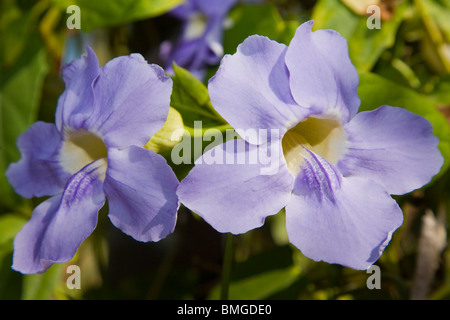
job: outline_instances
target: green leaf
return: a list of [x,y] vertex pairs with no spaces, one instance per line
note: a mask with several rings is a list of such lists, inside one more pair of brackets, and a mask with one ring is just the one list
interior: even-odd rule
[[54,294],[58,284],[60,283],[65,264],[61,263],[58,263],[51,266],[45,273],[41,274],[25,275],[23,279],[22,294],[21,300],[46,300],[51,298]]
[[[252,256],[246,260],[235,265],[232,270],[232,280],[229,287],[229,299],[234,300],[253,300],[266,299],[285,289],[295,282],[299,278],[300,272],[300,268],[293,263],[292,257],[293,253],[292,249],[289,245],[285,245],[268,250],[256,255]],[[214,300],[219,298],[220,294],[220,285],[212,290],[208,298]]]
[[422,116],[429,120],[433,126],[434,134],[440,139],[439,148],[445,160],[444,164],[439,175],[441,175],[449,168],[450,152],[450,127],[446,119],[442,113],[438,111],[435,102],[423,95],[373,73],[360,72],[360,81],[358,93],[361,99],[361,106],[360,111],[373,110],[383,105],[387,105],[404,108],[414,113]]
[[285,28],[284,22],[278,12],[276,7],[272,4],[250,5],[241,4],[235,7],[231,12],[229,18],[233,25],[224,33],[224,51],[231,54],[235,53],[237,46],[245,40],[249,36],[255,34],[268,37],[273,40],[279,40],[281,34]]
[[445,76],[440,77],[432,93],[431,94],[431,98],[437,102],[438,104],[443,106],[450,107],[450,74]]
[[[119,25],[128,23],[161,15],[169,11],[182,2],[182,0],[116,0],[101,1],[83,0],[53,0],[54,4],[65,11],[70,5],[77,5],[80,9],[80,23],[81,30],[88,32],[94,29]],[[68,13],[67,18],[70,18]]]
[[5,0],[0,2],[0,67],[11,67],[27,48],[27,44],[29,41],[36,33],[39,18],[48,6],[48,4],[44,1],[39,1],[35,3],[26,3],[13,0]]
[[23,215],[9,213],[7,214],[0,215],[0,300],[5,299],[19,299],[21,294],[22,276],[21,274],[11,269],[13,248],[13,241],[16,235],[27,221],[27,220]]
[[20,230],[27,221],[27,219],[20,215],[16,214],[5,214],[0,216],[0,249],[12,249],[12,243],[15,236]]
[[3,261],[6,256],[13,252],[13,241],[16,235],[27,221],[27,219],[20,215],[16,214],[5,214],[0,216],[0,268]]
[[185,126],[193,128],[194,126],[194,121],[202,121],[202,127],[212,127],[226,124],[226,121],[216,112],[211,103],[209,96],[208,90],[202,82],[201,82],[187,70],[174,64],[173,68],[175,75],[172,77],[173,81],[173,89],[171,97],[171,106],[177,110],[182,116]]
[[[266,299],[275,294],[283,290],[296,281],[300,273],[300,269],[295,266],[290,266],[290,267],[282,269],[273,270],[237,281],[231,283],[229,290],[229,299],[234,300],[255,300]],[[218,299],[218,288],[213,290],[209,299],[214,300]]]
[[314,29],[332,29],[338,31],[348,42],[350,58],[357,69],[363,71],[370,71],[385,50],[393,46],[399,25],[403,21],[408,6],[408,2],[402,2],[397,5],[394,15],[388,20],[381,21],[381,29],[370,29],[366,26],[368,17],[364,15],[358,15],[346,6],[341,1],[331,0],[320,0],[315,7],[312,16],[312,20],[315,20]]
[[21,133],[25,132],[36,119],[44,80],[48,70],[47,57],[45,50],[38,34],[34,34],[27,40],[25,48],[20,56],[16,60],[14,65],[1,71],[0,74],[0,185],[0,194],[2,194],[0,201],[0,207],[5,205],[12,206],[14,194],[4,175],[5,170],[10,162],[18,160],[19,154],[16,144],[17,138]]

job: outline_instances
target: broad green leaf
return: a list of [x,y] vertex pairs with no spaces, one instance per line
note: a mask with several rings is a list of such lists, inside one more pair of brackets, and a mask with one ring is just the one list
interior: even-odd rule
[[350,58],[357,69],[363,71],[370,71],[385,50],[393,46],[399,25],[405,17],[405,13],[408,7],[408,3],[402,2],[397,5],[395,12],[389,20],[381,20],[381,29],[369,29],[367,26],[367,15],[358,15],[340,1],[332,0],[320,0],[315,7],[311,19],[315,21],[313,28],[316,30],[321,29],[332,29],[338,31],[348,42]]
[[7,68],[11,67],[27,48],[27,44],[32,36],[33,37],[37,29],[38,21],[40,16],[48,6],[47,1],[27,2],[12,0],[4,0],[0,2],[0,67]]
[[438,104],[443,106],[450,107],[450,74],[440,78],[433,91],[431,94],[431,96]]
[[[80,24],[81,30],[88,32],[94,29],[119,25],[128,23],[161,15],[169,11],[182,2],[182,0],[116,0],[101,1],[83,0],[53,0],[53,3],[58,7],[65,10],[71,5],[77,5],[80,9]],[[67,13],[67,18],[69,18],[71,13]]]
[[360,81],[358,93],[361,99],[361,106],[360,111],[373,110],[383,105],[387,105],[404,108],[414,113],[423,116],[433,124],[434,134],[440,139],[439,148],[445,160],[440,174],[442,174],[449,168],[450,152],[450,127],[446,119],[442,113],[438,111],[435,102],[429,99],[425,96],[406,87],[397,84],[376,74],[365,72],[360,72]]
[[50,299],[54,295],[56,287],[61,281],[62,274],[65,269],[65,264],[61,263],[58,263],[51,266],[44,274],[25,275],[23,280],[22,293],[21,300],[45,300]]
[[19,273],[11,269],[13,248],[13,241],[16,235],[27,221],[27,220],[24,216],[17,214],[10,213],[6,214],[0,215],[0,300],[5,299],[19,299],[21,294],[22,275]]
[[187,70],[174,64],[173,68],[175,75],[172,77],[173,81],[173,89],[171,97],[171,106],[177,110],[182,116],[185,126],[192,128],[194,127],[194,121],[202,121],[202,127],[212,127],[226,124],[225,120],[217,113],[211,104],[208,91],[204,84],[197,79]]
[[280,37],[282,32],[285,28],[285,25],[275,6],[271,4],[253,5],[246,5],[242,4],[235,7],[235,9],[230,12],[229,19],[231,26],[224,34],[224,51],[231,54],[235,53],[237,46],[245,40],[249,36],[255,34],[268,37],[273,40],[278,40]]
[[16,235],[27,221],[26,217],[16,214],[5,214],[0,216],[0,268],[4,261],[5,257],[13,252],[13,241]]
[[12,252],[12,243],[15,236],[20,230],[27,221],[26,217],[16,214],[5,214],[0,216],[0,250],[5,250],[10,249]]
[[27,41],[25,48],[20,56],[16,60],[14,65],[4,70],[0,73],[0,181],[0,194],[2,194],[0,201],[0,207],[4,205],[12,205],[14,194],[5,177],[4,173],[9,163],[18,160],[19,154],[16,146],[16,142],[19,135],[27,130],[32,123],[36,120],[43,83],[48,70],[47,57],[45,50],[37,34],[33,34]]
[[[283,245],[249,257],[244,261],[236,263],[232,269],[231,282],[229,288],[229,299],[234,299],[239,300],[246,299],[250,300],[267,299],[288,287],[298,279],[300,274],[300,268],[292,261],[293,253],[291,245]],[[221,286],[217,285],[211,292],[208,299],[219,299]]]
[[[295,266],[291,266],[291,267],[280,269],[270,271],[237,281],[231,283],[229,290],[229,299],[234,300],[255,300],[266,299],[275,294],[285,289],[297,280],[300,274],[300,269]],[[211,293],[209,299],[214,300],[218,299],[220,287],[216,287]]]

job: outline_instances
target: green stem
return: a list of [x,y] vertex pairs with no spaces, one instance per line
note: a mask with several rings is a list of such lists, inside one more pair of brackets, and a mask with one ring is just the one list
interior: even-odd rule
[[226,234],[225,243],[224,259],[223,262],[221,290],[221,297],[220,295],[221,300],[226,300],[228,299],[230,280],[234,252],[233,247],[234,238],[232,233]]

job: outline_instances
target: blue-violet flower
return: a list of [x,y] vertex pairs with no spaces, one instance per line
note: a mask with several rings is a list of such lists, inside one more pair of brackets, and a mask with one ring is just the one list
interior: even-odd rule
[[179,39],[173,43],[169,41],[164,42],[161,46],[161,55],[167,64],[166,71],[170,72],[173,61],[178,65],[188,70],[200,80],[204,78],[207,66],[218,64],[223,55],[223,49],[222,42],[224,21],[229,11],[238,0],[188,0],[170,12],[170,15],[182,21],[182,30]]
[[[333,30],[312,31],[313,22],[309,21],[299,27],[289,46],[255,35],[248,38],[239,46],[235,54],[225,56],[216,75],[208,82],[212,105],[239,133],[254,130],[279,130],[278,137],[267,139],[255,139],[255,135],[241,135],[242,139],[230,140],[206,152],[179,186],[177,193],[181,202],[204,219],[219,232],[243,233],[263,225],[266,217],[277,213],[285,207],[287,234],[290,242],[313,260],[339,264],[356,269],[367,269],[379,258],[394,232],[403,223],[403,213],[390,194],[403,194],[426,185],[443,165],[443,158],[437,147],[439,141],[432,133],[432,125],[424,118],[399,107],[384,106],[372,111],[357,113],[360,103],[357,91],[359,80],[357,71],[350,61],[346,40]],[[278,165],[270,174],[262,174],[264,162],[211,163],[210,159],[222,154],[227,159],[257,159],[256,154],[279,154]]]
[[6,173],[8,180],[18,193],[24,197],[51,196],[35,208],[30,219],[14,239],[13,269],[26,274],[43,272],[55,263],[68,261],[73,258],[79,246],[95,229],[99,212],[108,198],[109,218],[115,226],[138,241],[158,241],[173,232],[179,203],[175,193],[178,185],[177,178],[162,156],[142,147],[163,126],[169,111],[172,81],[159,66],[148,64],[140,54],[118,57],[100,68],[94,52],[88,46],[87,54],[65,66],[63,70],[63,77],[66,87],[58,101],[54,123],[37,122],[18,138],[18,147],[23,157],[19,161],[10,165]]

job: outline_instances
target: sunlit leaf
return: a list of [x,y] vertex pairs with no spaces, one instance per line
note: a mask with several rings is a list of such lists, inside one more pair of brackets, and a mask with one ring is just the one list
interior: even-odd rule
[[[65,11],[71,5],[77,5],[80,9],[80,24],[81,30],[88,32],[94,29],[119,25],[139,20],[158,16],[167,12],[182,2],[182,0],[133,0],[135,1],[123,0],[95,1],[86,0],[53,0],[54,4]],[[69,18],[70,13],[66,16]]]
[[152,150],[158,153],[172,149],[176,144],[180,142],[183,136],[184,132],[184,127],[183,120],[179,112],[173,108],[170,107],[167,119],[164,125],[157,133],[152,136],[150,140],[145,146],[145,148]]
[[271,4],[265,4],[263,5],[239,5],[230,13],[229,20],[230,28],[226,30],[224,38],[224,47],[225,53],[235,54],[237,46],[245,40],[249,36],[255,34],[268,37],[274,40],[278,40],[285,27],[284,23],[275,6]]
[[210,100],[208,91],[205,85],[196,78],[187,70],[174,64],[173,68],[175,74],[172,78],[173,80],[173,89],[171,99],[171,106],[177,110],[182,116],[185,126],[193,128],[194,126],[194,121],[202,121],[202,125],[205,127],[211,127],[226,124],[225,120],[214,110]]

